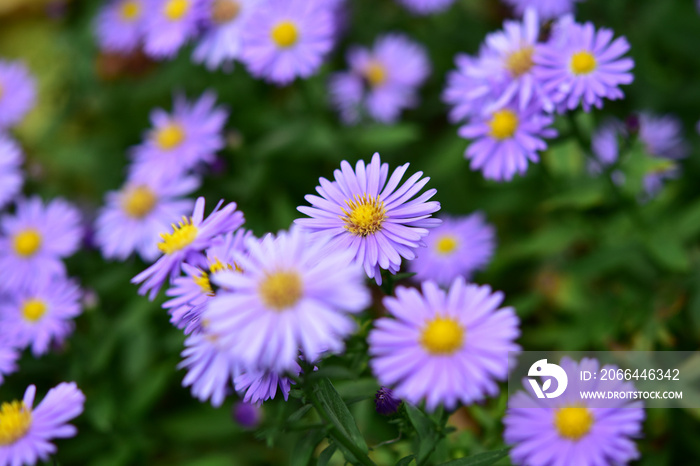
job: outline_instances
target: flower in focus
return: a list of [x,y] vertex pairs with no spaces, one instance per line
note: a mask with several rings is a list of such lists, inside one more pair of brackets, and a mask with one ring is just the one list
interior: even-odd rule
[[396,0],[414,14],[420,15],[424,15],[436,13],[444,11],[456,0]]
[[36,98],[36,84],[34,79],[27,68],[23,63],[0,60],[0,132],[20,123],[29,110],[34,106]]
[[431,218],[431,214],[441,209],[439,202],[428,200],[436,194],[436,189],[431,189],[412,200],[431,178],[422,178],[423,172],[416,172],[403,185],[398,186],[410,164],[405,164],[395,170],[389,178],[389,164],[381,163],[379,154],[375,153],[370,164],[366,166],[364,161],[358,161],[354,172],[347,161],[341,162],[341,169],[334,172],[335,181],[331,182],[323,178],[319,178],[320,186],[316,188],[320,196],[308,195],[304,198],[314,207],[300,206],[298,210],[312,218],[296,219],[295,223],[310,231],[317,237],[329,239],[329,248],[342,251],[349,250],[354,254],[354,261],[362,264],[368,276],[381,285],[381,269],[386,269],[395,274],[399,270],[402,257],[408,260],[415,259],[415,249],[424,246],[422,238],[428,235],[429,229],[442,223],[439,219]]
[[147,54],[157,59],[172,58],[183,45],[198,34],[199,24],[206,16],[205,2],[201,0],[147,0],[144,23],[144,49]]
[[333,45],[335,32],[335,4],[323,0],[264,0],[252,14],[243,33],[244,41],[242,60],[254,76],[263,78],[279,85],[288,84],[297,77],[306,78],[312,75],[319,68],[326,53],[330,51]]
[[328,251],[323,241],[314,241],[298,227],[288,232],[281,232],[276,236],[270,234],[261,240],[252,238],[246,243],[248,255],[238,257],[243,273],[225,270],[213,278],[213,282],[222,288],[210,302],[202,315],[209,328],[218,341],[241,361],[245,370],[281,372],[296,369],[299,351],[311,364],[325,353],[340,353],[344,348],[343,339],[357,327],[350,314],[362,311],[370,302],[369,292],[364,283],[360,268],[349,265],[351,257],[345,250]]
[[393,34],[381,37],[377,40],[373,50],[357,47],[351,49],[347,55],[351,71],[335,73],[330,79],[330,92],[332,101],[340,111],[342,119],[347,123],[357,123],[364,107],[371,118],[381,122],[390,123],[397,121],[402,109],[414,106],[417,101],[416,90],[425,81],[430,71],[430,66],[426,51],[423,47],[401,35]]
[[232,388],[234,375],[236,371],[236,363],[229,353],[221,349],[215,336],[205,333],[190,335],[185,342],[185,349],[182,353],[183,360],[177,368],[187,368],[187,373],[183,381],[183,387],[191,386],[192,395],[203,402],[210,399],[212,406],[217,407],[221,406],[227,394]]
[[0,345],[0,385],[2,385],[4,381],[4,377],[18,370],[17,361],[20,355],[18,349],[13,346],[8,345],[4,339],[5,335],[4,336],[0,330],[0,333],[3,337],[3,341]]
[[418,250],[414,260],[409,262],[409,271],[417,274],[412,278],[419,282],[431,280],[442,286],[449,286],[455,278],[461,276],[469,279],[473,272],[486,266],[492,257],[495,247],[495,232],[493,227],[486,222],[483,214],[477,213],[462,217],[442,217],[443,224],[431,231],[425,240],[427,247]]
[[144,24],[146,0],[113,0],[103,6],[96,20],[96,34],[100,47],[105,50],[111,52],[128,53],[139,47],[144,31]]
[[[291,389],[291,385],[295,383],[289,378],[280,373],[273,371],[243,371],[236,376],[235,381],[235,387],[238,393],[243,397],[243,401],[258,406],[269,399],[274,399],[279,389],[285,401],[287,401]],[[301,372],[301,368],[296,362],[290,371],[297,377]]]
[[376,410],[379,414],[386,415],[390,415],[396,413],[401,403],[401,400],[394,397],[393,391],[387,387],[381,387],[375,395],[375,404]]
[[6,135],[0,134],[0,210],[20,192],[23,182],[23,177],[21,167],[23,156],[21,149],[16,142]]
[[505,380],[508,370],[508,353],[520,349],[513,341],[519,336],[518,319],[513,309],[509,307],[498,309],[503,299],[503,293],[492,292],[490,287],[467,284],[461,276],[452,283],[448,292],[440,289],[435,282],[423,282],[422,294],[415,288],[396,287],[396,297],[387,297],[382,301],[391,316],[378,319],[368,337],[371,367],[380,384],[392,387],[397,397],[416,404],[425,399],[428,411],[434,411],[439,404],[451,410],[459,403],[469,404],[497,394],[499,389],[496,380]]
[[512,6],[518,15],[524,15],[527,9],[534,9],[538,14],[542,20],[556,19],[568,13],[572,13],[574,8],[574,4],[580,0],[504,0],[504,2]]
[[49,390],[43,400],[33,409],[36,390],[35,386],[31,385],[26,389],[23,399],[9,402],[3,402],[0,406],[0,465],[35,465],[39,460],[46,461],[56,452],[56,446],[49,441],[55,438],[67,438],[75,436],[77,429],[68,422],[82,413],[85,397],[73,381],[69,383],[64,382]]

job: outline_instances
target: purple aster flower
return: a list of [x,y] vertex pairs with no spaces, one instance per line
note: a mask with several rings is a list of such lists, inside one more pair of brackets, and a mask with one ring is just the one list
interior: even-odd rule
[[[269,399],[274,399],[279,389],[285,401],[287,401],[291,389],[291,385],[296,383],[282,374],[272,371],[244,371],[236,376],[235,381],[235,388],[243,398],[243,402],[253,404],[259,406],[265,401]],[[290,372],[297,376],[301,373],[301,367],[295,362]]]
[[401,400],[394,397],[393,391],[387,387],[381,387],[377,392],[375,396],[375,402],[376,410],[379,414],[386,415],[391,415],[397,412],[401,402]]
[[685,158],[688,154],[689,149],[683,137],[682,123],[678,118],[672,115],[666,115],[658,116],[645,112],[639,113],[639,138],[643,143],[650,154],[658,157],[675,160]]
[[344,250],[330,251],[322,241],[315,241],[298,227],[288,232],[281,232],[276,236],[269,234],[263,240],[249,239],[246,244],[249,254],[239,256],[238,261],[243,273],[224,271],[213,278],[214,283],[223,287],[210,302],[202,315],[212,332],[226,348],[239,358],[246,370],[282,372],[296,368],[299,350],[308,362],[315,362],[324,352],[339,353],[344,349],[343,339],[355,329],[355,323],[349,314],[361,312],[370,302],[369,292],[364,283],[360,268],[349,265],[351,255]]
[[323,178],[319,179],[320,185],[316,189],[320,196],[308,195],[304,198],[314,207],[301,206],[297,209],[310,217],[294,221],[320,238],[328,238],[331,249],[352,251],[356,262],[362,264],[368,276],[381,285],[381,268],[395,273],[399,270],[402,257],[408,260],[415,259],[415,249],[424,246],[422,239],[433,228],[442,223],[439,219],[431,218],[431,214],[441,209],[438,201],[427,201],[436,194],[437,190],[431,189],[412,200],[429,181],[428,177],[421,179],[423,172],[414,173],[403,185],[398,186],[410,164],[405,164],[396,169],[389,178],[389,165],[381,163],[379,154],[375,153],[370,164],[366,166],[364,161],[357,161],[355,172],[347,161],[341,162],[341,169],[334,172],[335,181],[331,182]]
[[378,38],[372,51],[358,46],[353,48],[348,52],[348,60],[351,69],[347,72],[334,73],[330,81],[330,92],[332,101],[339,110],[344,121],[348,123],[356,123],[359,119],[363,107],[370,116],[379,122],[390,123],[397,121],[402,109],[415,106],[417,102],[417,89],[429,75],[430,65],[426,51],[422,46],[401,35],[391,34]]
[[61,199],[54,199],[45,205],[39,197],[18,200],[15,215],[6,215],[0,219],[0,229],[2,233],[0,237],[0,288],[14,292],[24,288],[31,283],[46,281],[54,277],[65,275],[65,267],[61,259],[70,256],[78,249],[83,233],[79,211],[69,203]]
[[264,0],[253,13],[243,33],[244,41],[242,60],[252,74],[279,85],[288,84],[297,77],[306,78],[316,72],[322,62],[324,55],[330,51],[333,45],[335,33],[334,24],[334,3],[323,0]]
[[461,127],[458,132],[461,137],[474,140],[465,151],[465,157],[471,160],[470,166],[472,170],[481,170],[485,178],[501,181],[511,180],[515,174],[525,174],[529,162],[539,162],[538,152],[548,148],[543,138],[552,138],[558,133],[548,126],[554,121],[552,117],[543,113],[537,106],[531,105],[527,110],[520,110],[514,106],[509,106],[480,117],[473,118],[471,122]]
[[228,111],[221,107],[216,107],[216,95],[212,92],[206,92],[196,101],[191,103],[182,95],[176,96],[172,115],[161,109],[156,109],[151,113],[152,129],[148,131],[145,141],[134,149],[133,154],[135,165],[132,169],[132,175],[143,177],[164,174],[176,176],[192,169],[202,162],[210,164],[215,161],[215,153],[224,147],[225,143],[222,132],[228,116]]
[[232,389],[234,375],[236,371],[236,363],[229,353],[220,347],[216,337],[206,333],[190,335],[185,342],[185,349],[182,353],[183,360],[177,368],[187,368],[187,373],[183,381],[183,387],[191,386],[192,395],[203,402],[210,399],[213,407],[220,407],[226,396]]
[[148,176],[138,173],[130,177],[120,191],[107,193],[105,206],[101,210],[95,224],[96,229],[95,240],[105,258],[124,260],[135,251],[147,262],[153,262],[160,254],[157,244],[160,232],[166,231],[173,219],[181,217],[192,210],[194,201],[180,198],[194,191],[199,185],[199,180],[195,177],[180,176],[175,178],[156,174]]
[[5,339],[5,335],[2,335],[2,331],[0,331],[0,335],[3,337],[3,341],[0,345],[0,385],[2,385],[4,381],[4,377],[18,370],[17,361],[20,355],[18,349],[13,346],[7,346]]
[[153,300],[166,280],[172,280],[179,274],[183,261],[193,262],[197,266],[206,267],[206,263],[196,260],[201,256],[200,252],[211,246],[212,239],[222,234],[233,232],[245,222],[242,212],[236,210],[236,203],[230,203],[221,209],[222,199],[206,219],[204,217],[205,199],[201,196],[196,202],[192,217],[184,217],[178,225],[172,224],[173,233],[161,233],[161,241],[158,245],[159,250],[164,254],[158,261],[132,279],[132,283],[136,284],[143,283],[139,289],[141,295],[149,294],[149,299]]
[[596,31],[594,25],[589,22],[582,25],[571,23],[564,34],[548,44],[544,44],[537,48],[533,58],[536,65],[534,72],[547,93],[558,106],[559,111],[574,110],[580,103],[587,112],[593,106],[601,109],[603,97],[611,100],[620,99],[625,96],[618,86],[625,84],[630,84],[633,80],[633,75],[629,72],[634,66],[633,59],[621,57],[631,48],[624,36],[613,40],[613,31],[605,28]]
[[68,438],[76,435],[78,429],[67,423],[82,413],[85,397],[74,382],[67,383],[63,382],[48,391],[43,400],[33,409],[36,391],[36,387],[32,384],[26,389],[23,399],[1,403],[0,412],[0,465],[4,466],[35,465],[39,460],[47,461],[50,455],[56,453],[56,446],[49,441],[54,438]]
[[447,84],[442,96],[444,102],[452,107],[449,114],[450,121],[454,123],[460,122],[468,117],[481,115],[483,111],[492,101],[492,94],[497,85],[490,76],[486,76],[481,70],[480,58],[476,58],[465,54],[459,54],[454,58],[457,69],[449,72],[447,76]]
[[619,137],[626,134],[624,126],[618,119],[608,119],[595,130],[592,136],[591,143],[591,148],[595,159],[589,166],[590,173],[600,173],[604,167],[608,167],[617,162],[619,155]]
[[236,403],[233,408],[233,416],[237,423],[247,429],[254,429],[259,425],[262,417],[262,411],[260,407],[254,404],[243,402],[242,401]]
[[16,125],[21,122],[24,117],[28,112],[34,106],[36,98],[36,84],[34,79],[27,68],[23,63],[0,60],[0,131]]
[[82,292],[73,280],[54,278],[49,281],[37,282],[25,289],[16,292],[8,297],[7,301],[0,303],[0,321],[3,325],[0,334],[4,339],[8,335],[15,338],[18,346],[22,348],[30,346],[35,358],[48,352],[52,343],[62,344],[66,337],[72,333],[74,327],[73,319],[82,312],[80,301]]
[[96,33],[99,44],[102,49],[112,52],[127,53],[132,51],[140,45],[144,33],[145,5],[146,0],[112,0],[103,6],[96,20]]
[[[514,446],[509,453],[514,464],[533,466],[546,466],[564,464],[597,465],[625,464],[640,457],[633,439],[642,435],[642,422],[645,416],[642,402],[622,399],[606,401],[606,407],[590,407],[590,401],[580,400],[578,388],[569,388],[558,398],[541,400],[535,397],[529,384],[524,384],[527,393],[521,391],[510,398],[504,422],[505,426],[504,440]],[[569,376],[569,386],[583,384],[578,379],[579,370],[599,371],[598,360],[584,358],[579,364],[566,357],[559,364]],[[615,387],[606,381],[605,390],[626,391],[635,389],[630,382],[619,381]]]
[[574,8],[574,4],[580,0],[504,0],[504,2],[512,6],[518,15],[524,15],[528,8],[534,9],[543,20],[555,19],[568,13],[572,13]]
[[417,258],[409,262],[409,271],[417,274],[412,278],[419,282],[432,280],[443,286],[449,286],[455,278],[462,276],[469,279],[473,272],[486,266],[492,257],[495,247],[495,229],[486,222],[483,214],[476,213],[465,217],[443,218],[443,224],[431,231],[425,240],[427,248],[417,250]]
[[411,12],[418,15],[425,15],[442,12],[448,9],[453,4],[455,0],[396,0]]
[[242,32],[248,20],[257,7],[261,0],[209,0],[208,7],[207,29],[199,41],[192,55],[193,62],[204,63],[208,69],[213,70],[223,66],[227,70],[231,68],[233,60],[240,58],[243,49],[242,38]]
[[21,149],[18,144],[6,135],[0,134],[0,210],[20,192],[23,182],[23,176],[20,168],[23,160],[23,155]]
[[184,44],[198,34],[200,22],[207,16],[204,0],[145,0],[144,37],[144,49],[147,54],[157,59],[172,58]]
[[492,292],[490,287],[467,284],[460,276],[452,284],[447,292],[442,290],[433,282],[423,282],[421,295],[416,288],[397,287],[396,297],[385,297],[383,303],[393,318],[379,318],[368,336],[371,367],[380,384],[393,387],[396,396],[415,404],[425,399],[427,409],[432,412],[440,404],[451,410],[460,402],[469,404],[497,394],[499,389],[496,380],[505,380],[508,370],[508,352],[519,351],[519,346],[513,342],[519,336],[518,319],[511,307],[497,309],[503,299],[503,293]]

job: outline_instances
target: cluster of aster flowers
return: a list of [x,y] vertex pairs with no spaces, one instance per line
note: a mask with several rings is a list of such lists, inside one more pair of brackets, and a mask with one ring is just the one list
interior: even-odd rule
[[604,28],[596,29],[592,23],[578,24],[569,14],[558,18],[552,26],[549,36],[544,41],[536,9],[526,9],[522,21],[505,21],[503,30],[488,35],[477,57],[461,54],[456,57],[457,70],[450,72],[443,98],[451,106],[450,119],[456,123],[465,123],[459,130],[459,135],[472,141],[464,154],[471,162],[471,169],[480,170],[486,178],[502,181],[526,172],[529,163],[539,161],[539,153],[547,148],[546,139],[557,135],[551,127],[554,114],[575,110],[579,107],[588,112],[593,107],[602,108],[603,99],[621,99],[623,95],[620,85],[632,83],[633,60],[623,56],[630,48],[624,36],[613,40],[613,31]]

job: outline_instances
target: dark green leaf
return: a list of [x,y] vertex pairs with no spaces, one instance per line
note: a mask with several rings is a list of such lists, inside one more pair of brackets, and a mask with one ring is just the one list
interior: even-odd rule
[[366,443],[356,424],[354,419],[347,406],[333,386],[329,379],[325,378],[318,381],[314,389],[319,401],[330,416],[330,421],[339,432],[353,441],[363,452],[367,452],[368,448]]
[[309,432],[304,433],[295,446],[292,452],[290,466],[307,466],[312,458],[315,448],[325,436],[325,432],[320,429],[316,429]]
[[326,466],[329,462],[334,454],[337,450],[337,444],[332,443],[325,449],[320,454],[317,462],[317,466]]
[[400,459],[396,464],[395,466],[408,466],[413,462],[415,462],[415,457],[414,455],[410,455]]
[[505,448],[506,449],[496,450],[458,459],[441,464],[440,466],[488,466],[493,465],[501,459],[507,456],[509,449]]

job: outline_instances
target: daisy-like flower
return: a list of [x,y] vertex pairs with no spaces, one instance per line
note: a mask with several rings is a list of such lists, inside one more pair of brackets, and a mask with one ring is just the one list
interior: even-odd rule
[[556,131],[548,126],[554,121],[552,117],[543,113],[537,106],[532,105],[524,111],[511,105],[489,113],[480,118],[476,117],[469,123],[461,127],[458,132],[461,137],[474,140],[465,151],[465,157],[471,160],[470,167],[474,170],[481,170],[485,178],[501,181],[511,180],[517,174],[525,174],[529,162],[539,162],[538,151],[544,150],[547,146],[543,139],[556,136]]
[[472,116],[479,116],[487,106],[493,102],[492,92],[498,87],[491,76],[485,78],[484,73],[480,71],[480,59],[461,53],[455,57],[456,70],[450,71],[447,76],[447,84],[442,95],[443,101],[452,107],[449,113],[450,122],[456,123]]
[[160,233],[166,230],[174,218],[179,218],[191,211],[194,204],[193,200],[180,198],[196,190],[200,181],[195,177],[172,177],[155,174],[146,176],[142,173],[131,176],[122,189],[106,194],[106,205],[101,210],[95,224],[95,240],[105,258],[123,260],[136,251],[144,261],[153,262],[160,254],[157,244]]
[[64,382],[51,389],[37,406],[33,408],[37,388],[32,384],[26,389],[23,399],[9,402],[3,402],[0,406],[0,465],[5,466],[33,465],[40,461],[47,461],[50,455],[56,453],[56,446],[49,441],[55,438],[68,438],[76,435],[78,429],[67,423],[82,413],[85,397],[74,382]]
[[[13,346],[8,345],[4,340],[0,345],[0,386],[4,381],[4,377],[18,370],[17,361],[20,355],[18,349]],[[5,338],[5,337],[0,330],[0,334]]]
[[147,54],[157,59],[172,58],[185,43],[196,36],[199,30],[199,24],[206,16],[205,0],[146,0],[146,5],[144,23],[144,49]]
[[[234,381],[237,392],[242,396],[245,403],[250,403],[259,406],[265,401],[269,399],[274,399],[279,389],[285,401],[287,401],[292,384],[296,384],[290,378],[286,377],[282,374],[272,371],[244,371],[236,376]],[[289,371],[298,376],[301,372],[301,367],[295,363],[294,367]]]
[[604,97],[611,100],[620,99],[625,96],[619,86],[633,82],[633,76],[630,72],[634,65],[633,59],[621,57],[631,48],[624,36],[613,40],[613,31],[603,28],[596,31],[594,25],[589,22],[582,25],[574,23],[570,24],[565,35],[538,47],[533,57],[536,66],[534,70],[535,75],[542,83],[544,89],[560,111],[573,110],[581,104],[586,112],[594,106],[601,109]]
[[418,15],[426,15],[441,12],[446,10],[453,4],[455,0],[396,0],[411,12]]
[[423,172],[417,172],[399,186],[409,164],[405,164],[396,169],[389,178],[389,165],[381,163],[379,154],[375,153],[370,164],[366,166],[364,161],[357,161],[355,172],[347,161],[341,162],[341,169],[334,171],[335,181],[331,182],[323,178],[319,179],[320,185],[315,189],[320,196],[308,195],[304,198],[314,207],[300,206],[298,210],[312,218],[296,219],[295,223],[312,232],[316,237],[329,239],[329,248],[352,252],[355,261],[362,264],[368,276],[381,285],[381,268],[395,273],[399,270],[402,257],[408,260],[415,259],[415,249],[424,246],[422,238],[428,235],[429,230],[442,222],[430,216],[441,208],[439,202],[428,200],[436,194],[436,189],[431,189],[413,199],[431,178],[422,178]]
[[146,0],[112,0],[104,5],[97,17],[95,30],[100,47],[105,50],[111,52],[127,53],[132,51],[140,45],[144,31],[143,23],[145,16]]
[[[564,464],[597,465],[622,465],[638,458],[639,454],[633,439],[642,435],[642,423],[645,416],[642,402],[623,399],[605,400],[605,406],[590,406],[597,401],[579,400],[579,385],[585,383],[578,380],[579,371],[588,370],[596,372],[601,368],[597,360],[585,358],[579,363],[564,357],[559,364],[568,375],[569,385],[562,395],[554,399],[540,399],[535,396],[529,384],[524,384],[527,393],[521,391],[510,398],[504,422],[505,426],[504,436],[506,443],[513,445],[510,453],[513,464],[533,466],[546,466]],[[621,381],[607,381],[602,389],[617,391],[635,391],[633,383]],[[587,389],[595,390],[600,381],[586,383]],[[612,370],[614,365],[605,367]]]
[[212,70],[222,67],[230,69],[233,61],[241,56],[243,48],[242,39],[242,33],[247,21],[261,0],[211,0],[208,5],[209,13],[207,21],[208,27],[195,49],[192,56],[193,61],[197,63],[204,63],[208,69]]
[[50,280],[53,276],[65,276],[65,267],[61,259],[72,255],[78,248],[83,235],[83,231],[80,224],[81,220],[79,211],[69,203],[61,199],[54,199],[45,205],[39,197],[18,200],[15,215],[6,215],[0,219],[0,288],[14,292],[27,287],[30,283]]
[[312,75],[319,68],[326,53],[330,51],[333,45],[335,32],[334,3],[323,0],[264,0],[253,13],[243,33],[244,45],[242,60],[252,74],[279,85],[288,84],[297,77],[306,78]]
[[373,50],[357,47],[351,49],[347,57],[351,69],[347,72],[336,73],[331,77],[330,84],[331,99],[340,112],[345,123],[357,123],[363,108],[375,120],[386,123],[391,123],[397,120],[402,109],[414,106],[417,101],[417,88],[425,81],[430,71],[430,65],[426,51],[422,46],[401,35],[391,34],[378,38]]
[[18,144],[6,135],[0,134],[0,208],[4,207],[11,200],[20,192],[23,182],[23,176],[20,168],[23,158],[22,152]]
[[495,229],[486,222],[483,214],[476,213],[465,217],[444,217],[442,225],[431,231],[425,240],[427,248],[419,249],[414,260],[409,262],[409,271],[416,273],[413,279],[419,282],[433,280],[443,286],[449,286],[454,279],[460,276],[469,279],[473,272],[486,266],[492,257],[495,247]]
[[517,14],[524,15],[527,9],[534,9],[543,20],[548,20],[558,18],[573,11],[575,3],[582,0],[504,0],[504,2],[512,6]]
[[63,278],[53,278],[52,280],[36,283],[26,289],[10,295],[8,300],[0,303],[0,320],[2,324],[1,337],[12,336],[20,348],[30,346],[35,358],[48,352],[52,343],[60,344],[74,331],[73,319],[82,312],[80,301],[83,293],[74,281]]
[[243,273],[224,271],[213,278],[214,283],[222,287],[204,311],[203,318],[218,341],[240,360],[245,370],[281,372],[294,370],[297,366],[297,359],[300,351],[311,364],[325,352],[338,353],[344,349],[343,339],[356,328],[350,314],[362,311],[370,302],[369,292],[364,284],[360,268],[349,264],[351,256],[344,250],[333,251],[326,248],[324,242],[312,240],[309,235],[295,227],[289,232],[281,232],[276,236],[270,234],[261,240],[252,239],[247,242],[248,256],[238,256]]
[[7,129],[21,122],[24,117],[35,104],[36,96],[36,84],[34,79],[27,68],[23,63],[0,60],[0,131]]
[[183,387],[191,386],[192,395],[203,402],[210,399],[212,406],[219,407],[233,387],[233,379],[236,372],[236,365],[235,361],[228,352],[221,349],[215,336],[205,333],[190,335],[185,342],[185,349],[182,353],[183,360],[177,368],[187,368],[187,373],[183,381]]
[[380,384],[392,387],[397,397],[416,404],[425,399],[427,410],[432,411],[440,404],[451,410],[460,402],[467,404],[498,394],[497,380],[505,380],[508,370],[508,352],[520,350],[514,341],[519,335],[518,319],[511,307],[498,309],[503,299],[503,293],[492,292],[490,287],[467,284],[461,276],[452,283],[448,292],[442,290],[433,282],[423,282],[422,294],[415,288],[397,287],[396,297],[385,297],[383,303],[393,318],[379,318],[368,336],[371,367]]
[[149,299],[153,300],[166,280],[173,279],[179,274],[181,265],[184,261],[193,262],[197,266],[207,267],[198,260],[202,251],[211,246],[213,238],[226,233],[233,232],[245,222],[242,212],[236,210],[236,203],[230,203],[221,209],[222,199],[206,219],[204,217],[205,200],[202,196],[196,201],[192,217],[186,217],[178,224],[172,224],[173,233],[161,233],[161,240],[158,244],[158,248],[164,255],[155,263],[132,279],[132,283],[137,284],[142,283],[138,293],[142,295],[149,294]]
[[161,109],[155,109],[151,114],[152,128],[148,132],[145,141],[134,149],[133,155],[135,164],[132,168],[132,174],[136,176],[162,175],[177,176],[190,170],[201,163],[213,163],[216,152],[224,147],[223,128],[229,113],[223,107],[216,107],[216,95],[212,92],[206,92],[196,101],[191,103],[182,95],[176,96],[172,115]]

